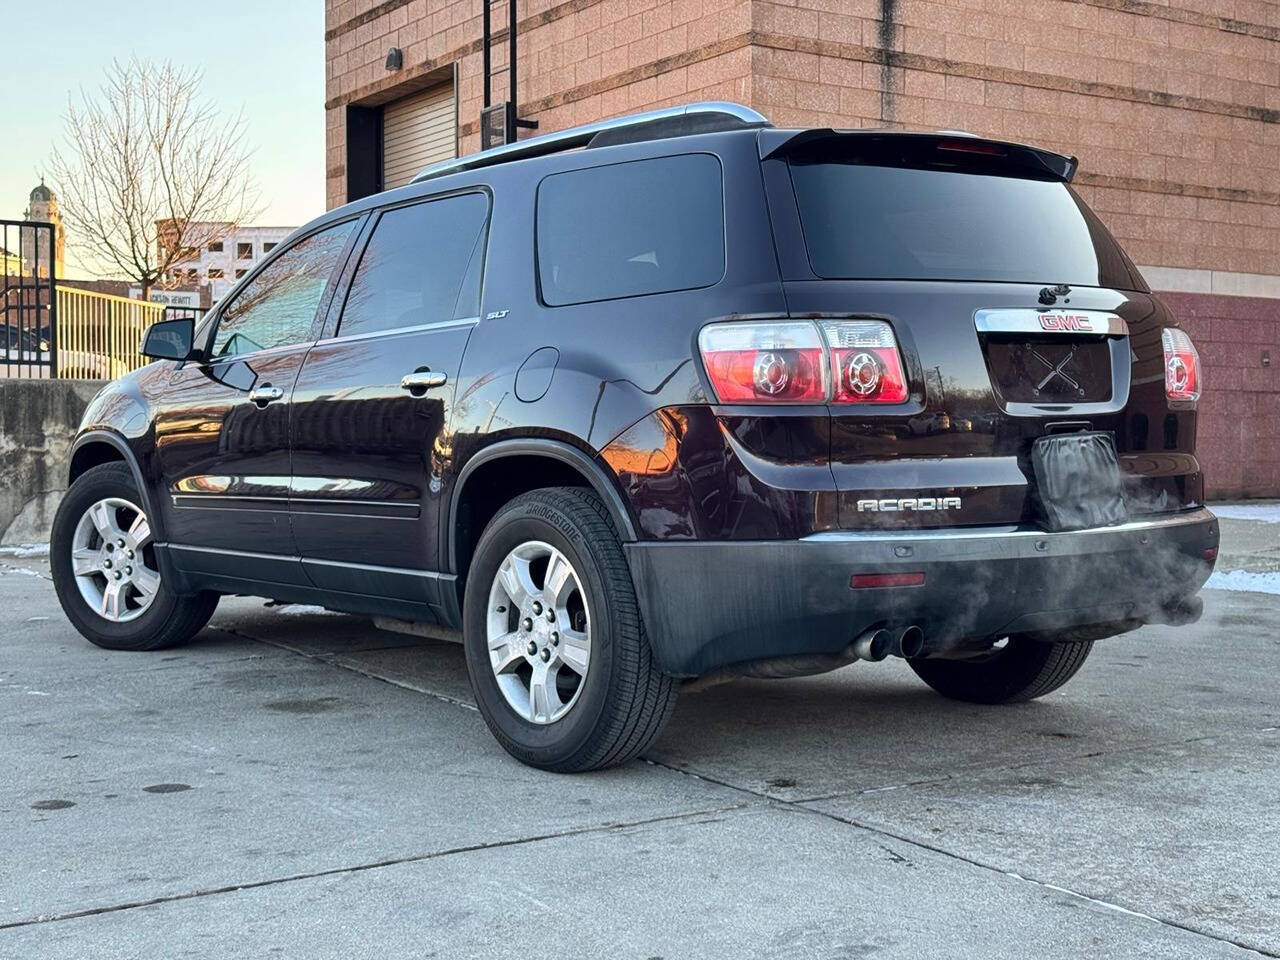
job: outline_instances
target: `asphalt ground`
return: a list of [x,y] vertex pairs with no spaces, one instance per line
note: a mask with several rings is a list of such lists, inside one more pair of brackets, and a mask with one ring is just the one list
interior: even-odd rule
[[[742,681],[682,696],[667,732],[644,759],[602,774],[562,777],[525,768],[502,753],[473,706],[459,646],[376,630],[368,620],[230,597],[191,646],[152,654],[111,653],[87,645],[61,616],[43,556],[0,555],[0,958],[341,957],[1133,957],[1280,957],[1280,595],[1207,589],[1204,619],[1189,628],[1148,627],[1098,644],[1082,672],[1061,690],[1033,704],[982,708],[939,699],[898,660],[790,681]],[[1280,554],[1280,524],[1224,518],[1221,570],[1275,571]]]

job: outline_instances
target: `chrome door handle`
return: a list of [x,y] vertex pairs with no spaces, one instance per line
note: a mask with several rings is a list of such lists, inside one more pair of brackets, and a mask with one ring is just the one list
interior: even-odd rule
[[282,399],[284,395],[284,389],[269,384],[265,384],[254,388],[249,392],[249,398],[252,402],[264,406],[269,403]]
[[412,392],[424,391],[436,387],[443,386],[447,381],[447,376],[444,372],[424,371],[405,375],[400,382],[400,388]]

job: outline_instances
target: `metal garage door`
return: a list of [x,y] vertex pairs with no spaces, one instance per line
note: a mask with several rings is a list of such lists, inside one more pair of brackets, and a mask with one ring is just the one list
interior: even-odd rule
[[456,157],[456,111],[452,84],[445,84],[385,105],[383,109],[383,189],[390,189],[408,184],[423,168],[442,160]]

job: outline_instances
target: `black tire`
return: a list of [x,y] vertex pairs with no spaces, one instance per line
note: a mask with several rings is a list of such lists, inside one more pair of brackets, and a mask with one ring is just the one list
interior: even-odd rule
[[107,649],[133,651],[156,650],[181,644],[191,639],[206,625],[216,608],[219,598],[217,593],[204,592],[189,596],[178,596],[162,578],[152,604],[135,619],[123,622],[109,620],[90,607],[80,592],[72,566],[72,545],[75,529],[86,510],[99,500],[116,497],[141,506],[143,502],[130,469],[125,463],[113,462],[93,467],[77,478],[61,502],[54,520],[50,544],[50,561],[54,586],[62,608],[74,627],[93,644]]
[[1010,637],[1004,647],[988,658],[976,660],[916,659],[908,661],[915,673],[937,692],[949,698],[972,703],[995,704],[1022,702],[1041,697],[1059,688],[1075,675],[1085,662],[1093,646],[1091,641],[1050,641],[1016,635]]
[[[629,568],[609,514],[595,492],[576,488],[547,488],[529,492],[508,503],[490,522],[479,540],[468,574],[464,603],[464,640],[469,676],[478,707],[495,738],[515,758],[528,765],[555,772],[583,772],[621,764],[637,756],[655,740],[674,708],[678,683],[657,669],[639,612]],[[591,612],[591,660],[576,701],[562,718],[538,725],[519,715],[503,697],[489,659],[486,630],[490,591],[500,566],[511,551],[528,541],[541,541],[559,550],[575,568]]]

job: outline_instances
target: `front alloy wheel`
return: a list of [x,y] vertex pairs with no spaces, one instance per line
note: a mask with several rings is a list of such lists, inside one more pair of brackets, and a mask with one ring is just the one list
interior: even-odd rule
[[107,620],[118,623],[131,621],[145,613],[155,599],[160,585],[160,576],[154,556],[150,526],[144,512],[133,503],[120,497],[108,497],[95,502],[84,511],[73,533],[71,545],[72,568],[80,594],[91,609]]
[[50,547],[50,564],[58,599],[69,620],[83,636],[100,647],[122,650],[153,650],[186,642],[206,624],[217,605],[218,595],[207,591],[180,596],[161,575],[152,525],[140,505],[145,503],[131,470],[122,462],[109,462],[92,467],[77,478],[63,498],[54,519]]

